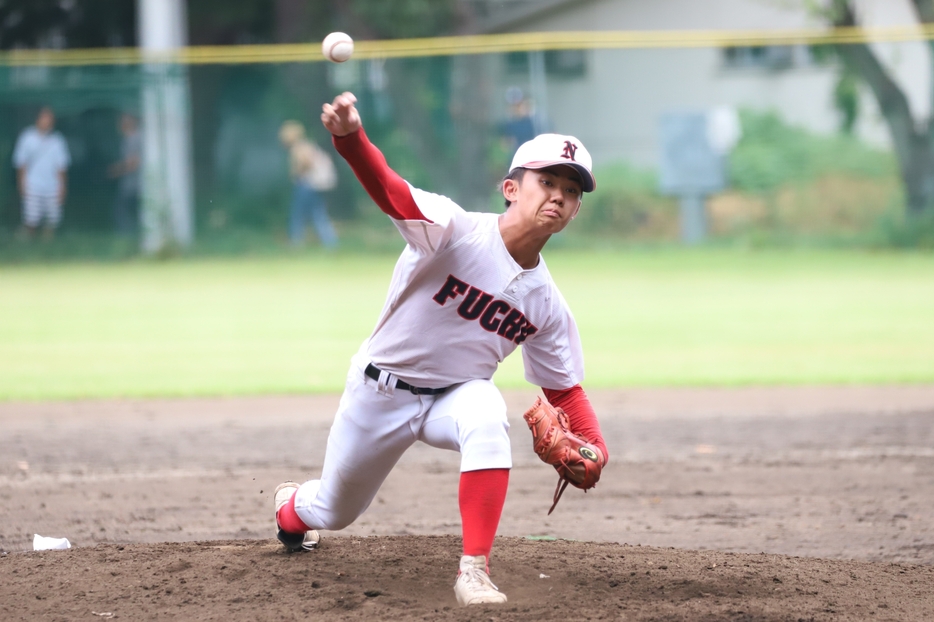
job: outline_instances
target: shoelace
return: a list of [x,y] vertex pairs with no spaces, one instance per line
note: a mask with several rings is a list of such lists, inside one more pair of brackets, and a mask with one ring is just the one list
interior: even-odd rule
[[484,572],[474,567],[471,567],[461,573],[465,576],[465,581],[472,585],[470,587],[483,587],[490,586],[497,591],[499,591],[497,586],[493,583],[488,575]]

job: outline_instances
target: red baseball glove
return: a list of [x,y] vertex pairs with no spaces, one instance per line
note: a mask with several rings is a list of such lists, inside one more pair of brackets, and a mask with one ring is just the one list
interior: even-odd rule
[[569,428],[567,415],[561,408],[554,408],[551,404],[539,397],[523,416],[533,435],[533,448],[542,461],[553,466],[559,474],[559,480],[555,491],[553,503],[547,514],[552,512],[569,483],[584,490],[594,487],[599,480],[605,459],[600,449],[588,441],[573,434]]

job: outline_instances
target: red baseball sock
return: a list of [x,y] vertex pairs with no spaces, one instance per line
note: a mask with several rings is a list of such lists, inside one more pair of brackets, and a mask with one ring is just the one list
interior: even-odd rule
[[465,555],[477,556],[481,555],[486,556],[488,562],[493,542],[504,504],[508,485],[509,469],[489,469],[461,473],[459,489],[459,503],[462,520],[463,540],[463,551]]
[[297,514],[294,508],[294,500],[295,494],[277,511],[276,517],[278,525],[284,532],[296,534],[308,531],[309,527],[304,524]]

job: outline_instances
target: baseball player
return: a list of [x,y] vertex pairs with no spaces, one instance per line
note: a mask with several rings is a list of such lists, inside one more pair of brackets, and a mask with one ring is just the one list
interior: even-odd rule
[[388,166],[383,154],[367,139],[352,93],[343,93],[323,106],[322,123],[332,134],[335,147],[380,209],[388,215],[407,243],[396,265],[386,302],[373,332],[354,355],[341,401],[329,434],[321,478],[302,483],[286,482],[277,487],[275,497],[278,538],[290,550],[313,549],[319,541],[318,530],[339,530],[349,525],[367,509],[385,478],[406,449],[416,441],[461,453],[459,496],[464,548],[454,589],[460,605],[506,602],[506,596],[490,581],[488,560],[506,496],[511,457],[505,402],[491,379],[499,364],[521,344],[527,380],[541,387],[549,401],[567,412],[570,430],[591,441],[603,465],[608,456],[596,416],[580,384],[584,374],[582,350],[575,322],[539,253],[550,237],[564,229],[580,210],[582,193],[595,189],[589,153],[575,137],[544,134],[519,146],[501,189],[508,209],[502,214],[466,212],[448,198],[413,188]]

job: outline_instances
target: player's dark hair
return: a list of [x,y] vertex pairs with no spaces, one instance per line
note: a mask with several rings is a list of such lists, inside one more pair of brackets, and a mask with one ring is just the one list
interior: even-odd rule
[[[517,183],[520,182],[525,173],[528,169],[519,167],[514,169],[507,174],[499,184],[500,192],[502,191],[505,181],[510,180],[516,181]],[[505,199],[505,207],[508,209],[512,203],[507,199]]]

